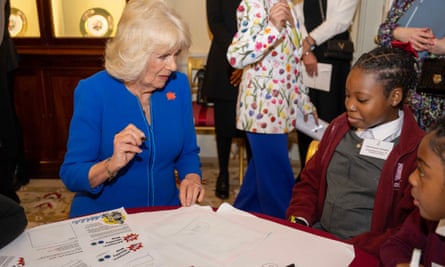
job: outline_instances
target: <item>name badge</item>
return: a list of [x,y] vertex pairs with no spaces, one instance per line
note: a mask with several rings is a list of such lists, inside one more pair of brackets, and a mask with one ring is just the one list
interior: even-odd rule
[[382,141],[374,139],[364,139],[360,152],[360,155],[362,155],[381,159],[386,160],[391,151],[392,151],[394,144],[391,142]]

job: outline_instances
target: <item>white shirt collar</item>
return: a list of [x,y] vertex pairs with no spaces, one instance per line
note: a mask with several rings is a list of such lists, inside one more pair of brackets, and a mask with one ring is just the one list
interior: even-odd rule
[[436,231],[437,234],[445,237],[445,219],[441,219],[443,220],[440,220],[437,226]]
[[384,141],[391,141],[395,139],[400,136],[403,122],[404,114],[403,110],[399,110],[398,114],[399,116],[397,119],[375,127],[363,130],[364,129],[359,129],[355,132],[360,138],[364,138],[373,139]]

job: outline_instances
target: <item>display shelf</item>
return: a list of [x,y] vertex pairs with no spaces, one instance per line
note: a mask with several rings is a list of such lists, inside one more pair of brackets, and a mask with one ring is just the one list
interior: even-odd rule
[[127,0],[11,0],[11,12],[9,28],[19,55],[19,66],[15,73],[14,92],[15,107],[23,132],[25,155],[29,175],[34,178],[45,177],[59,178],[58,170],[63,161],[67,142],[69,124],[72,114],[74,89],[79,81],[103,69],[103,56],[106,41],[113,36],[121,13]]
[[37,4],[36,0],[11,0],[11,13],[9,19],[8,29],[11,36],[15,38],[40,38],[40,26],[38,13]]
[[51,4],[52,22],[54,30],[54,38],[106,38],[114,35],[118,20],[126,3],[126,0],[79,0],[75,1],[69,0],[51,0]]
[[78,0],[74,1],[70,0],[11,0],[11,15],[9,19],[9,31],[19,49],[38,46],[51,49],[67,47],[68,51],[71,47],[95,48],[104,47],[105,41],[114,35],[119,19],[127,1],[125,0]]

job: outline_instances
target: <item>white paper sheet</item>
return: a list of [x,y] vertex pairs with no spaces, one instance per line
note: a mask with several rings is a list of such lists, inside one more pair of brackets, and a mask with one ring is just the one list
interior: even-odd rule
[[314,116],[310,115],[308,116],[307,121],[304,121],[304,116],[302,112],[298,109],[297,108],[296,117],[297,115],[296,129],[302,132],[316,140],[321,140],[322,137],[328,125],[328,123],[327,122],[322,120],[323,119],[318,119],[318,126],[315,122]]
[[220,216],[247,227],[251,229],[266,229],[270,234],[259,244],[252,250],[244,254],[228,266],[234,267],[249,266],[287,266],[293,264],[297,267],[324,267],[349,266],[355,256],[354,249],[352,245],[315,235],[257,217],[248,213],[239,210],[226,203],[221,205],[218,211]]
[[[146,231],[148,240],[144,243],[159,249],[167,266],[199,266],[218,267],[227,266],[234,267],[257,266],[286,266],[292,263],[297,267],[325,267],[348,266],[354,257],[354,249],[352,245],[347,244],[308,233],[266,220],[235,208],[224,202],[215,213],[210,209],[197,206],[167,211],[162,211],[161,216],[156,216],[156,212],[141,213],[136,215],[139,223],[140,231]],[[190,234],[190,228],[194,236],[179,236],[186,233]]]
[[14,256],[23,258],[26,266],[55,266],[59,267],[98,266],[141,266],[161,266],[155,264],[155,259],[145,248],[140,235],[131,229],[131,220],[122,207],[121,209],[114,210],[73,219],[39,226],[26,230],[19,238],[0,251],[0,256]]
[[[126,219],[121,223],[111,224],[102,224],[105,218],[109,217],[110,213],[98,214],[74,220],[69,220],[37,227],[28,230],[5,248],[0,251],[0,267],[9,267],[15,265],[2,265],[1,258],[15,262],[23,258],[27,266],[59,266],[66,267],[93,266],[158,267],[181,266],[209,267],[282,266],[293,264],[297,267],[339,267],[348,266],[354,257],[354,247],[350,245],[315,235],[260,218],[224,203],[215,213],[211,207],[195,206],[155,212],[146,212],[128,215],[119,209]],[[141,243],[136,253],[129,248]],[[61,255],[61,253],[73,252],[72,255]],[[110,259],[104,256],[110,254]],[[120,220],[118,215],[116,221]]]
[[330,64],[322,63],[318,63],[317,65],[318,71],[318,75],[314,76],[316,75],[310,76],[309,74],[306,70],[304,65],[303,63],[301,64],[302,68],[302,80],[304,85],[313,89],[321,90],[322,91],[329,92],[330,90],[330,84],[332,72],[332,65]]
[[229,263],[254,247],[266,237],[267,231],[262,229],[252,230],[246,227],[235,224],[221,217],[216,213],[210,209],[204,209],[198,206],[182,208],[168,212],[163,212],[163,220],[156,219],[152,222],[152,214],[148,213],[146,218],[142,218],[139,214],[139,218],[146,222],[143,226],[148,242],[149,249],[162,247],[166,249],[160,252],[166,257],[164,259],[167,266],[228,266]]

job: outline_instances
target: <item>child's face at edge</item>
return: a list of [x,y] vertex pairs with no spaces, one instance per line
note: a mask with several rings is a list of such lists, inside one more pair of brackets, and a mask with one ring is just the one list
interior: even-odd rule
[[403,93],[400,87],[393,89],[389,96],[385,96],[383,84],[376,79],[376,74],[373,72],[366,72],[359,68],[352,68],[349,74],[346,83],[346,91],[345,106],[347,113],[349,122],[352,127],[361,129],[365,129],[394,120],[398,117],[398,105],[402,99]]
[[416,170],[410,175],[409,180],[412,186],[411,193],[414,199],[414,203],[419,209],[421,216],[426,219],[434,221],[445,219],[445,167],[440,158],[430,147],[429,143],[433,134],[429,132],[422,140],[419,146],[417,156],[418,154],[417,162],[418,166]]

